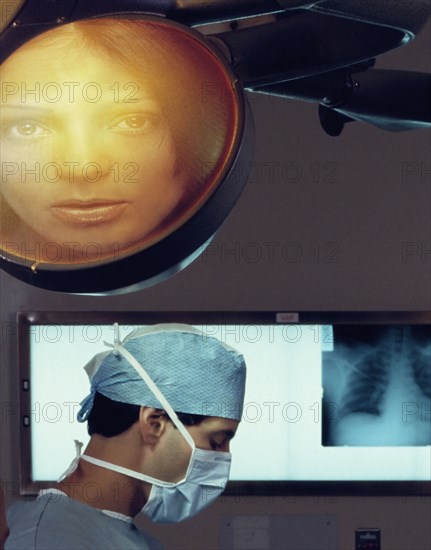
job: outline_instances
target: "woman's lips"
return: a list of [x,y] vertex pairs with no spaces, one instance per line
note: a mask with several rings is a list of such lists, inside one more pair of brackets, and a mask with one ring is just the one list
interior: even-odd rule
[[83,202],[57,203],[52,205],[52,209],[55,215],[60,219],[67,222],[78,225],[95,225],[113,220],[119,216],[127,205],[127,202],[94,201],[89,203]]

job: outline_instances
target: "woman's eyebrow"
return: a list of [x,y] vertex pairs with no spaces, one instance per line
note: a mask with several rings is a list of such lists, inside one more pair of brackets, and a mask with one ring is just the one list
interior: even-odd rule
[[152,99],[145,97],[138,96],[138,97],[129,100],[126,98],[120,99],[117,101],[107,101],[106,104],[117,105],[131,106],[136,105],[147,105],[155,109],[160,109],[160,106],[158,102]]
[[[128,99],[119,97],[119,98],[108,97],[95,101],[84,101],[83,104],[90,107],[96,108],[100,105],[104,107],[108,106],[123,105],[131,105],[129,106],[145,104],[156,109],[160,108],[159,103],[154,99],[141,95],[136,97]],[[35,102],[28,101],[24,102],[19,100],[12,100],[8,101],[1,101],[1,108],[37,109],[49,111],[53,111],[53,108],[41,106],[39,101],[33,101]],[[58,102],[51,102],[56,106]],[[81,107],[77,106],[78,110]],[[73,104],[74,102],[67,102]]]
[[8,110],[6,109],[12,110],[35,111],[45,113],[51,113],[55,111],[51,108],[41,107],[36,103],[32,104],[10,103],[6,103],[8,104],[3,104],[1,108],[3,110]]

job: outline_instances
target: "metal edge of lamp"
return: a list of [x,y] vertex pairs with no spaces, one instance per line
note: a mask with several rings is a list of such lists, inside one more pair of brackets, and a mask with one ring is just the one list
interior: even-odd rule
[[[61,292],[83,294],[119,294],[148,287],[161,282],[190,264],[206,246],[239,199],[247,179],[247,165],[252,159],[254,144],[254,126],[250,110],[241,85],[228,62],[224,57],[219,48],[196,31],[179,23],[146,13],[139,14],[134,12],[132,16],[150,20],[158,20],[184,30],[195,36],[209,48],[223,66],[234,89],[238,111],[238,124],[235,130],[235,139],[226,162],[222,169],[218,185],[205,200],[200,209],[174,231],[159,241],[146,248],[129,255],[92,264],[55,264],[39,263],[21,258],[0,249],[0,268],[21,281],[40,288]],[[1,61],[13,54],[15,50],[36,36],[56,27],[61,23],[66,24],[75,20],[72,15],[71,19],[53,20],[48,24],[26,25],[14,25],[13,21],[0,37]],[[127,12],[103,14],[104,17],[114,16],[125,18],[131,15]],[[6,41],[9,46],[4,48]]]

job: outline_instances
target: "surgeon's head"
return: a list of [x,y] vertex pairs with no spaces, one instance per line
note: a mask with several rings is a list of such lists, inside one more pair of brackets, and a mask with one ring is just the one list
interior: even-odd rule
[[0,242],[9,242],[8,251],[40,262],[63,263],[95,261],[148,246],[158,240],[192,214],[197,205],[211,190],[215,177],[231,146],[237,115],[229,80],[216,56],[198,40],[184,31],[162,22],[142,20],[97,19],[68,24],[42,34],[25,44],[6,60],[1,67],[2,117],[1,125],[2,177],[0,188]]
[[213,501],[223,490],[228,478],[230,463],[229,445],[236,432],[242,414],[245,386],[245,365],[243,357],[233,349],[214,338],[185,325],[157,325],[137,332],[115,346],[113,351],[97,355],[85,368],[91,379],[91,393],[81,404],[78,420],[87,422],[92,441],[82,459],[141,481],[146,502],[143,512],[156,522],[174,522],[189,518]]

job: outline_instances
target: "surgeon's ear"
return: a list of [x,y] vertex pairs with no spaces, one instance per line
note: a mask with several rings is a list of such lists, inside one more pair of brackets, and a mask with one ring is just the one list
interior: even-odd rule
[[155,445],[163,434],[165,432],[169,419],[164,410],[157,409],[150,407],[141,407],[139,418],[139,429],[144,443],[151,445]]

